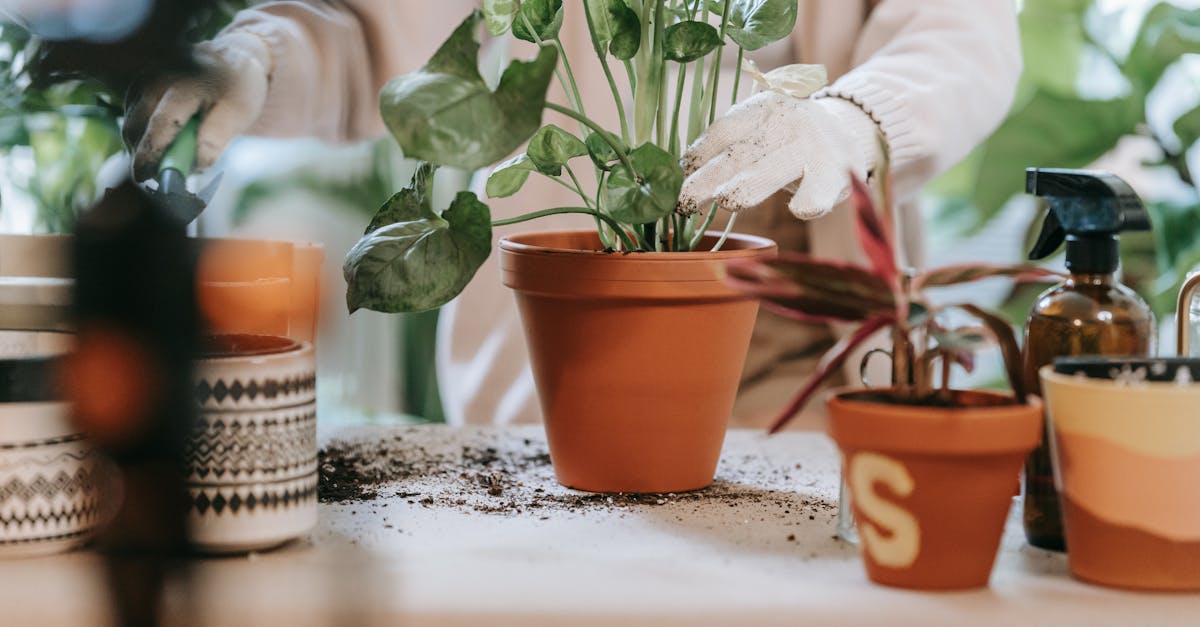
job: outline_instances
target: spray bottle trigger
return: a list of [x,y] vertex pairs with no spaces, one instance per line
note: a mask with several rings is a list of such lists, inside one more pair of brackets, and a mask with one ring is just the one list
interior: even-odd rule
[[1042,229],[1028,256],[1029,260],[1039,260],[1047,257],[1052,254],[1064,243],[1066,236],[1066,231],[1059,220],[1055,212],[1051,210],[1047,212]]

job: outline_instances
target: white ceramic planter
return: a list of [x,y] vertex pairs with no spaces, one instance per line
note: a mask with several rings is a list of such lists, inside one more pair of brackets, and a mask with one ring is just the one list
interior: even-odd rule
[[68,404],[52,400],[47,390],[28,375],[28,369],[38,367],[32,361],[44,356],[59,354],[69,349],[72,336],[66,333],[35,332],[0,330],[0,370],[3,377],[0,381],[0,557],[43,555],[68,550],[86,542],[103,520],[105,465],[88,442],[71,424]]
[[104,518],[102,493],[103,463],[82,434],[75,433],[69,419],[69,405],[61,402],[38,402],[34,403],[0,403],[0,557],[34,556],[69,550],[87,541]]
[[264,336],[219,336],[224,344],[196,363],[196,398],[199,409],[198,421],[189,443],[186,462],[191,500],[190,525],[193,543],[202,550],[223,553],[266,549],[308,533],[317,521],[317,460],[315,383],[315,355],[311,344]]

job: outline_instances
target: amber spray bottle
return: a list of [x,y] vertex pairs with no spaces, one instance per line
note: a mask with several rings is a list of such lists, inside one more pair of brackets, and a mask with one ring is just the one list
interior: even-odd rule
[[[1023,359],[1026,389],[1041,394],[1038,369],[1060,356],[1091,355],[1152,355],[1155,333],[1154,315],[1142,298],[1114,278],[1119,265],[1119,233],[1126,231],[1148,231],[1151,227],[1149,215],[1133,190],[1122,180],[1110,173],[1079,170],[1032,168],[1026,170],[1026,192],[1045,198],[1050,207],[1044,227],[1029,257],[1036,260],[1049,256],[1066,242],[1066,266],[1071,276],[1039,296],[1026,321]],[[1024,528],[1029,544],[1046,549],[1065,551],[1061,512],[1051,464],[1048,432],[1040,445],[1028,458],[1025,469]]]

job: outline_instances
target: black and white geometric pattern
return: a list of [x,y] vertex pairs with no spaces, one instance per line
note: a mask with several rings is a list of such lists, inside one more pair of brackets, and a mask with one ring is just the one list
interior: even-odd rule
[[281,400],[291,396],[299,396],[315,392],[316,378],[314,373],[310,373],[279,379],[269,378],[261,380],[251,380],[244,382],[236,379],[228,383],[221,379],[211,382],[207,380],[200,380],[196,385],[194,392],[197,403],[203,407],[213,403],[220,404],[229,399],[236,403],[244,398],[252,401],[263,399],[268,401]]
[[315,406],[311,403],[294,409],[257,412],[214,412],[203,414],[197,422],[185,452],[186,469],[190,482],[198,484],[226,484],[276,480],[304,476],[314,471],[317,463],[316,416]]
[[76,434],[37,441],[10,442],[0,449],[0,547],[59,542],[88,536],[102,523],[111,510],[111,487],[105,466],[90,444]]
[[[0,484],[0,505],[14,499],[24,504],[29,504],[38,500],[53,501],[59,496],[74,497],[97,489],[100,485],[95,476],[95,469],[82,465],[75,468],[59,468],[56,473],[52,468],[47,474],[38,473],[26,477],[10,476]],[[2,511],[0,513],[0,521],[4,520]]]
[[209,516],[222,517],[250,516],[263,511],[275,511],[303,507],[315,507],[317,486],[317,475],[315,472],[301,479],[276,482],[226,486],[191,486],[191,509],[201,517]]

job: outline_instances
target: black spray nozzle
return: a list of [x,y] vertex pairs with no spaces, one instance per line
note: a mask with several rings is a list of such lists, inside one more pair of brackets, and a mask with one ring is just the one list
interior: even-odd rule
[[1118,236],[1122,231],[1146,231],[1151,229],[1150,217],[1138,196],[1128,184],[1109,172],[1046,168],[1027,168],[1026,173],[1026,192],[1046,199],[1050,209],[1039,237],[1029,255],[1029,259],[1042,259],[1052,254],[1065,242],[1067,246],[1067,267],[1071,272],[1105,274],[1115,271],[1119,263]]

